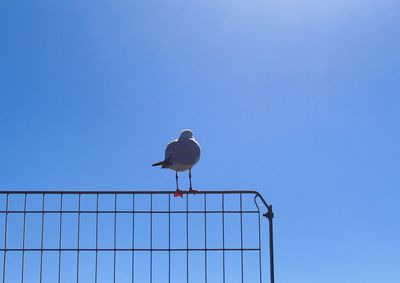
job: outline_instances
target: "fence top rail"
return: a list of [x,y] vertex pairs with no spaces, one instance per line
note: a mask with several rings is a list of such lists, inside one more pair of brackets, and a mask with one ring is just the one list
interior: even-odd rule
[[[101,191],[68,191],[64,190],[62,191],[51,190],[43,191],[9,191],[1,190],[0,194],[145,194],[143,195],[150,194],[167,195],[171,195],[175,193],[175,191],[116,191],[111,191],[107,190]],[[259,192],[255,190],[207,190],[205,191],[198,191],[195,193],[196,195],[221,194],[252,194],[256,198],[258,197],[267,208],[271,207],[270,206]],[[186,191],[182,191],[183,193],[188,195],[192,193]]]

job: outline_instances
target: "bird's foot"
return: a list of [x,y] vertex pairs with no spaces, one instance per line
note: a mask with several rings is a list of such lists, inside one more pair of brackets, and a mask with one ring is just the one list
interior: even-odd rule
[[199,193],[199,191],[192,188],[189,188],[189,193],[190,193],[196,194],[198,191]]
[[183,197],[183,192],[181,190],[177,189],[174,194],[174,197]]

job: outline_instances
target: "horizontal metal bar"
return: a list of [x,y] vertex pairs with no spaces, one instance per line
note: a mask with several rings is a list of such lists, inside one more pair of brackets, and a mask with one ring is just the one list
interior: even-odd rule
[[[165,195],[173,195],[176,191],[155,191],[157,190],[145,191],[107,191],[109,190],[101,191],[78,191],[58,190],[60,191],[55,190],[47,191],[49,190],[39,191],[27,191],[21,190],[17,191],[13,190],[13,191],[4,190],[0,192],[0,194],[116,194],[121,195],[125,194],[146,195],[150,194]],[[231,194],[252,194],[259,198],[267,208],[269,206],[263,197],[258,191],[254,190],[200,190],[194,193],[187,191],[182,191],[183,194],[201,195],[205,195],[224,194],[222,195]]]
[[[175,191],[128,191],[130,190],[122,191],[113,191],[105,190],[103,191],[99,190],[87,191],[82,190],[76,191],[62,190],[40,191],[31,190],[27,191],[23,190],[14,190],[10,191],[4,190],[0,190],[0,194],[59,194],[165,194],[174,195]],[[259,192],[254,190],[199,190],[194,193],[187,191],[182,191],[183,194],[197,195],[204,194],[259,194]]]
[[[143,195],[149,194],[172,195],[176,192],[174,191],[128,191],[130,190],[122,191],[79,191],[58,190],[46,191],[27,191],[21,190],[17,191],[13,190],[8,191],[4,190],[0,192],[0,194],[145,194]],[[183,194],[191,194],[195,195],[212,194],[252,194],[259,198],[267,208],[269,206],[268,204],[259,192],[255,190],[200,190],[195,193],[190,192],[186,191],[182,191]]]
[[170,248],[172,249],[164,248],[152,248],[154,249],[138,248],[133,249],[125,248],[97,248],[99,249],[91,248],[60,248],[62,249],[54,248],[46,248],[42,249],[38,248],[37,249],[33,248],[28,248],[22,249],[12,248],[14,249],[0,249],[0,252],[43,252],[47,251],[49,252],[56,251],[60,252],[64,251],[68,252],[89,251],[95,252],[98,251],[140,251],[144,251],[142,252],[149,251],[147,252],[153,251],[158,252],[156,251],[163,252],[178,252],[183,251],[187,252],[194,251],[234,251],[258,251],[261,249],[257,248],[209,248],[205,249],[199,248],[188,248],[190,249],[182,248]]
[[[176,191],[68,191],[64,190],[56,191],[57,190],[49,191],[22,191],[24,190],[18,191],[8,191],[4,190],[0,192],[0,194],[40,194],[44,195],[49,194],[76,194],[80,195],[85,194],[95,195],[100,194],[111,194],[116,195],[114,194],[122,195],[126,194],[145,195],[151,194],[152,195],[156,194],[163,195],[173,195]],[[183,194],[191,195],[212,195],[219,194],[223,195],[228,194],[251,194],[260,199],[267,209],[269,205],[258,191],[252,190],[206,190],[204,191],[198,191],[194,193],[187,191],[182,191]]]
[[125,210],[117,211],[119,210],[113,211],[104,211],[98,210],[100,211],[92,210],[83,211],[73,210],[63,211],[59,210],[39,211],[21,211],[15,210],[17,211],[0,211],[0,214],[6,214],[4,213],[15,214],[25,214],[23,213],[30,214],[62,214],[60,213],[67,214],[113,214],[153,214],[187,214],[185,213],[194,214],[223,214],[221,213],[228,214],[244,214],[248,213],[250,214],[259,213],[259,211],[219,211],[174,211],[131,211]]

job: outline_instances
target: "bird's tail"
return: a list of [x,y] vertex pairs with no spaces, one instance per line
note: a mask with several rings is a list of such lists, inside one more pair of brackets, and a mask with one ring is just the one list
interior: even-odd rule
[[168,160],[163,160],[165,161],[158,162],[154,164],[151,165],[154,166],[162,166],[162,168],[164,168],[171,163],[168,162]]

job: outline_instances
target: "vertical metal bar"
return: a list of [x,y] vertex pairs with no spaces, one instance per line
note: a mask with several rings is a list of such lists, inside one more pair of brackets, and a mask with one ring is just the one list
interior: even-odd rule
[[81,201],[81,195],[79,192],[78,197],[78,229],[77,234],[78,232],[77,239],[77,249],[78,247],[77,254],[77,264],[76,268],[77,272],[76,277],[76,282],[78,283],[79,281],[79,272],[80,254],[80,219],[81,211],[80,213]]
[[267,216],[269,221],[269,240],[270,258],[270,279],[271,283],[274,283],[274,259],[273,240],[273,214],[272,205],[269,205],[268,208]]
[[40,283],[42,283],[43,260],[43,256],[44,240],[44,219],[45,213],[44,215],[45,203],[45,195],[43,192],[42,197],[42,224],[41,241],[41,249],[40,254],[41,252],[40,259]]
[[117,223],[116,219],[117,213],[116,214],[117,208],[117,194],[114,194],[114,246],[113,269],[113,282],[115,283],[116,279],[116,233],[117,229],[116,227]]
[[131,273],[132,279],[132,283],[134,282],[134,272],[135,254],[135,194],[132,194],[132,271],[131,269],[132,275]]
[[171,283],[171,196],[172,195],[168,194],[168,266],[169,264],[168,273],[168,282]]
[[3,264],[3,283],[5,283],[6,267],[7,249],[7,245],[8,221],[8,207],[9,197],[9,193],[7,193],[6,196],[6,208],[5,225],[4,243],[4,247]]
[[96,196],[96,238],[95,243],[96,247],[95,250],[95,283],[97,283],[98,271],[98,242],[99,218],[99,193],[97,193]]
[[224,195],[222,192],[222,228],[223,246],[223,281],[224,283],[226,282],[225,265],[225,210],[224,199]]
[[62,237],[62,226],[63,208],[63,194],[61,194],[60,203],[60,216],[59,233],[59,249],[58,266],[58,283],[60,283],[61,279],[61,259]]
[[259,282],[262,283],[262,256],[261,249],[262,244],[261,239],[261,218],[260,211],[257,205],[258,213],[258,240],[259,264]]
[[152,253],[153,245],[153,231],[152,233],[153,227],[153,194],[151,194],[150,197],[150,283],[152,283],[152,259],[153,251]]
[[186,194],[186,275],[187,279],[186,282],[189,283],[189,229],[188,225],[189,223],[188,219],[189,215],[189,205],[188,207],[189,201],[189,194]]
[[205,250],[205,283],[209,282],[208,281],[208,274],[207,263],[208,265],[207,258],[208,253],[207,248],[207,196],[208,195],[204,194],[204,232]]
[[243,215],[242,198],[242,193],[240,193],[240,224],[241,242],[241,277],[242,283],[244,282],[244,269],[243,252],[244,254],[243,247]]
[[24,212],[23,229],[23,243],[22,258],[21,267],[22,265],[21,272],[21,283],[25,282],[24,281],[24,268],[25,250],[26,226],[26,216],[27,198],[27,193],[25,193],[24,196]]

